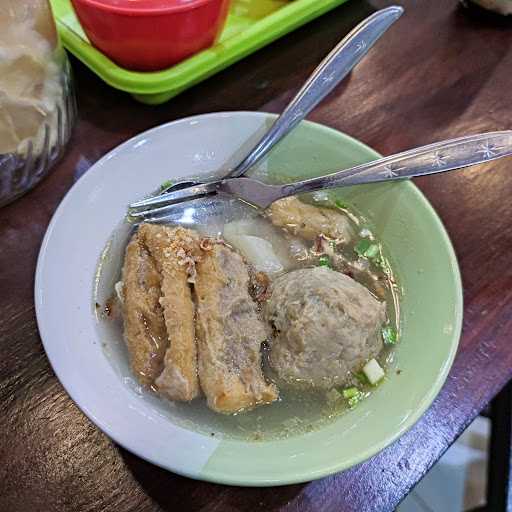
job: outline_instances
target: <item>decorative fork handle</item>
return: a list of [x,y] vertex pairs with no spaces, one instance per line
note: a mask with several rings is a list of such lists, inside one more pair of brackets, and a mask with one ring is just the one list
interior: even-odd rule
[[377,41],[387,30],[403,13],[403,8],[395,5],[376,12],[355,27],[327,56],[316,69],[272,126],[253,149],[236,168],[227,173],[226,178],[239,177],[260,160],[322,101],[366,54]]
[[468,136],[432,144],[413,149],[335,173],[294,183],[281,186],[280,197],[285,197],[296,194],[335,187],[402,179],[438,173],[483,163],[503,157],[512,155],[512,131],[500,131]]

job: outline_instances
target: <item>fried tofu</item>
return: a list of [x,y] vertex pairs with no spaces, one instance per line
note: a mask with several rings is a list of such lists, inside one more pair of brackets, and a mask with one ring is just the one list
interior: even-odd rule
[[142,224],[139,229],[138,235],[153,257],[161,279],[160,285],[161,293],[159,303],[163,312],[168,343],[163,360],[163,370],[155,381],[156,389],[172,400],[190,401],[200,394],[197,372],[197,354],[194,319],[195,312],[190,283],[195,277],[195,260],[199,253],[199,238],[195,232],[180,227],[174,228],[160,225]]
[[249,274],[246,264],[240,255],[222,243],[206,239],[201,241],[193,230],[143,223],[127,247],[123,272],[123,280],[125,335],[133,371],[141,383],[152,386],[170,400],[191,401],[202,392],[206,395],[208,407],[218,412],[233,413],[271,402],[279,398],[275,385],[266,382],[262,370],[261,345],[268,337],[266,328],[249,293]]
[[161,370],[164,354],[167,347],[167,334],[163,312],[160,303],[160,275],[152,257],[136,233],[127,246],[123,270],[123,291],[124,301],[123,305],[125,340],[128,348],[131,367],[138,381],[144,385],[151,385]]

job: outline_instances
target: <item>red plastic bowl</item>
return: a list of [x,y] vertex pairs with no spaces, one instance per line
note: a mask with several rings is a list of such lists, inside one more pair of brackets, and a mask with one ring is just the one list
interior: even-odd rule
[[71,0],[83,28],[93,45],[121,66],[133,70],[152,71],[168,67],[199,51],[212,45],[222,29],[227,15],[230,0]]

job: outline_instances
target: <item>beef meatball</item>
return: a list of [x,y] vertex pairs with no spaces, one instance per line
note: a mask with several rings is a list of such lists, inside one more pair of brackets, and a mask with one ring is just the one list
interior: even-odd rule
[[265,315],[273,329],[269,362],[279,381],[298,387],[311,387],[328,389],[347,383],[351,378],[351,372],[359,370],[370,359],[378,355],[383,346],[380,329],[385,317],[385,303],[379,301],[363,286],[348,276],[325,267],[318,267],[292,271],[276,279],[272,286],[270,298],[265,307]]

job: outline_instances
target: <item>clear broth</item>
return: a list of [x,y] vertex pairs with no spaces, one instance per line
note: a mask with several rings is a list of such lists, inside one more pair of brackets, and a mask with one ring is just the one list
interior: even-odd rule
[[[97,320],[98,335],[106,355],[116,372],[133,393],[143,396],[152,405],[154,412],[167,418],[177,425],[212,436],[227,437],[254,441],[268,439],[284,438],[315,430],[332,421],[348,409],[347,403],[340,394],[338,399],[333,399],[337,392],[304,391],[290,390],[280,386],[280,399],[272,404],[230,416],[216,413],[209,409],[204,398],[199,398],[190,403],[172,402],[160,397],[154,392],[139,385],[129,366],[128,355],[123,338],[123,328],[119,305],[113,300],[115,283],[120,280],[125,248],[134,227],[124,221],[116,229],[101,256],[95,280],[94,307]],[[166,217],[165,222],[195,229],[205,236],[222,236],[224,225],[230,222],[244,220],[253,221],[260,216],[256,210],[235,200],[212,198],[191,202]],[[384,273],[372,264],[370,273],[359,273],[356,268],[354,278],[363,284],[375,295],[386,300],[388,323],[397,329],[399,325],[398,289],[390,265],[386,263]],[[360,233],[376,242],[371,227],[365,219],[351,210],[344,210],[351,220],[355,236],[353,242],[339,251],[339,262],[334,258],[334,266],[346,267],[347,262],[355,260],[354,244],[361,239]],[[265,219],[258,229],[260,237],[271,241],[277,254],[284,256],[293,238]],[[387,372],[394,370],[393,348],[385,347],[377,359]],[[290,258],[287,270],[315,265],[317,257],[310,254],[302,261]],[[366,396],[372,392],[373,387],[359,385]],[[334,203],[324,201],[317,205],[334,207]]]

